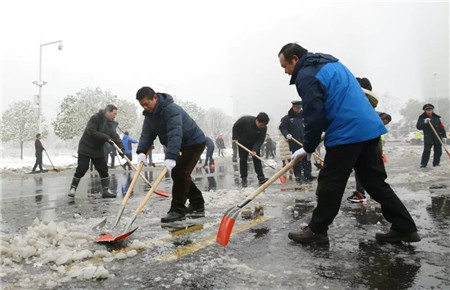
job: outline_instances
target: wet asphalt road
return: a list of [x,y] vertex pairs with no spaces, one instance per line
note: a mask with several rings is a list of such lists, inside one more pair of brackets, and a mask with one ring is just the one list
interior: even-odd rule
[[[216,171],[212,173],[197,169],[193,176],[197,185],[205,194],[207,216],[199,219],[189,219],[171,224],[161,224],[159,220],[169,208],[171,199],[154,195],[134,223],[139,229],[128,238],[112,244],[92,244],[93,250],[127,251],[133,242],[137,240],[148,245],[133,257],[104,264],[115,277],[102,280],[84,280],[72,279],[55,287],[57,289],[91,289],[95,288],[132,289],[305,289],[450,289],[450,236],[450,211],[449,192],[450,182],[447,175],[427,184],[420,182],[397,182],[392,186],[410,211],[418,226],[422,241],[414,244],[380,244],[373,239],[376,232],[387,230],[390,226],[383,218],[377,203],[370,200],[364,204],[350,204],[343,199],[341,210],[329,231],[330,245],[302,245],[291,242],[287,237],[289,231],[298,229],[308,222],[315,203],[315,183],[298,186],[287,177],[287,184],[275,183],[248,205],[249,216],[256,206],[264,206],[264,215],[251,219],[238,218],[234,229],[241,232],[232,235],[228,247],[223,247],[214,241],[218,227],[225,210],[242,202],[257,186],[253,171],[249,167],[250,186],[244,192],[239,188],[237,168],[229,159],[216,160]],[[122,197],[133,176],[133,172],[117,168],[110,171],[111,189],[119,192],[117,199],[101,199],[100,194],[100,180],[96,173],[87,173],[81,182],[75,200],[66,197],[74,170],[41,174],[3,174],[1,198],[1,233],[24,233],[36,217],[42,220],[66,221],[70,223],[85,223],[87,231],[94,237],[108,231],[119,209]],[[143,182],[139,181],[122,217],[121,226],[125,225],[141,201],[147,190]],[[412,161],[393,156],[387,165],[388,175],[402,174],[416,168]],[[1,279],[3,287],[13,289],[15,281],[24,277],[9,275]],[[162,168],[156,167],[143,170],[148,179],[155,180]],[[31,276],[50,270],[23,265],[24,269]],[[104,229],[94,231],[90,228],[105,217],[109,220]],[[158,188],[171,192],[171,178],[165,178]],[[352,192],[355,183],[351,177],[344,199]],[[265,172],[268,177],[276,171],[266,167]],[[42,285],[35,288],[46,288]]]

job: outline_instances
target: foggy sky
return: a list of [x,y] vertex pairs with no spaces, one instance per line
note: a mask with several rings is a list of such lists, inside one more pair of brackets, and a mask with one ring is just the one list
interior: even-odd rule
[[2,2],[0,10],[1,43],[1,96],[2,113],[13,101],[32,100],[39,88],[31,83],[39,78],[39,44],[62,39],[64,47],[60,52],[57,45],[43,46],[42,79],[47,82],[42,91],[42,110],[48,122],[54,119],[59,104],[66,95],[75,93],[86,87],[99,87],[104,91],[110,91],[120,98],[135,102],[135,93],[142,86],[151,86],[156,90],[170,93],[181,99],[192,101],[203,107],[218,107],[236,118],[245,114],[255,115],[261,111],[267,112],[275,124],[289,109],[291,100],[299,98],[293,86],[289,86],[289,78],[280,66],[277,55],[282,46],[289,42],[297,42],[312,52],[329,53],[340,59],[355,75],[369,77],[375,92],[380,96],[380,108],[387,107],[395,113],[410,97],[425,101],[436,94],[441,97],[449,95],[449,1],[431,3],[409,2],[388,2],[276,1],[265,2],[259,1],[228,1],[217,4],[212,1],[19,1]]

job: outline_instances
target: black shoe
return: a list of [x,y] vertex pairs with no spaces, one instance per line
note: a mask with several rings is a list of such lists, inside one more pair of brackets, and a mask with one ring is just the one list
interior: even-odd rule
[[297,185],[301,185],[302,183],[302,179],[300,177],[296,177],[295,180]]
[[259,185],[261,185],[268,181],[270,179],[265,177],[261,177],[257,179],[259,180],[258,181]]
[[243,187],[247,187],[248,185],[248,183],[247,178],[242,178],[241,181],[241,186]]
[[420,168],[426,168],[426,165],[421,165]]
[[117,193],[112,192],[107,188],[103,188],[102,193],[102,198],[115,198],[117,195]]
[[192,218],[197,218],[204,217],[205,215],[205,210],[204,205],[199,206],[195,206],[195,207],[190,204],[189,205],[187,208],[186,216]]
[[166,223],[178,221],[185,220],[186,216],[182,214],[174,211],[169,211],[167,215],[165,217],[161,218],[161,222],[164,223]]
[[375,236],[376,240],[380,242],[389,242],[393,243],[402,242],[417,242],[421,240],[421,239],[417,232],[407,233],[399,233],[392,230],[388,231],[390,232],[384,233],[377,233]]
[[304,228],[299,232],[289,232],[288,237],[290,239],[296,242],[303,243],[329,243],[329,241],[327,233],[323,234],[318,234],[314,233],[308,226]]
[[311,182],[315,180],[316,178],[317,180],[317,177],[310,175],[312,176],[305,176],[304,179],[305,182]]

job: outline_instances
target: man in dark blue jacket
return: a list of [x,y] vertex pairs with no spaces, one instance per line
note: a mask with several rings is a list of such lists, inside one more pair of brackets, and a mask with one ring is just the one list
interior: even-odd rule
[[[261,156],[261,146],[264,142],[267,130],[267,125],[269,121],[269,117],[265,112],[260,112],[257,117],[251,116],[244,116],[238,119],[234,124],[232,130],[232,139],[235,144],[235,140],[248,149],[252,151],[252,156],[255,172],[256,172],[259,184],[263,184],[268,180],[264,175],[261,162],[255,155]],[[238,146],[241,181],[243,187],[246,187],[248,183],[247,178],[248,174],[247,169],[247,165],[248,151]]]
[[[289,150],[293,153],[302,147],[291,138],[294,138],[302,143],[304,142],[303,138],[304,130],[303,118],[302,105],[302,101],[292,101],[292,108],[289,110],[287,115],[282,118],[279,127],[279,129],[285,138],[289,140]],[[297,183],[302,183],[302,170],[303,172],[303,181],[311,181],[315,178],[311,175],[312,169],[311,162],[305,158],[304,158],[294,166],[294,173]]]
[[[185,219],[186,213],[194,217],[204,216],[204,200],[201,192],[191,179],[191,174],[196,165],[199,158],[205,147],[206,139],[204,134],[191,117],[179,106],[174,103],[172,96],[162,93],[156,93],[151,87],[143,87],[136,93],[136,98],[144,110],[143,114],[145,117],[141,134],[137,150],[138,158],[138,163],[143,162],[147,165],[147,159],[144,154],[152,145],[158,135],[161,144],[166,147],[164,164],[172,174],[173,185],[172,190],[172,200],[171,207],[167,215],[160,220],[164,223],[177,221]],[[190,203],[187,209],[185,205],[188,198]]]
[[384,181],[387,177],[379,147],[379,137],[387,131],[381,120],[369,102],[356,79],[347,68],[331,55],[309,53],[306,49],[295,43],[289,43],[282,48],[278,55],[280,63],[285,72],[291,76],[290,84],[295,84],[299,95],[302,99],[304,123],[304,147],[293,153],[292,159],[302,156],[308,158],[320,142],[322,132],[325,132],[325,139],[326,153],[324,165],[319,174],[317,192],[317,206],[314,211],[310,223],[299,232],[289,232],[289,238],[300,243],[328,243],[328,227],[333,221],[339,210],[347,181],[353,168],[358,176],[362,184],[372,198],[381,204],[382,215],[392,224],[389,233],[377,233],[375,237],[378,241],[387,242],[415,242],[420,241],[416,226],[408,211],[389,185]]
[[[125,130],[124,135],[122,138],[122,142],[124,146],[125,151],[124,152],[130,161],[132,160],[132,143],[138,143],[138,141],[130,137],[128,131],[126,131]],[[123,165],[123,168],[126,169],[128,165],[128,170],[131,170],[131,166],[128,162]]]
[[[446,133],[444,125],[441,123],[440,116],[433,112],[434,108],[433,104],[425,104],[423,107],[424,112],[419,117],[416,126],[417,130],[423,130],[424,136],[424,149],[422,155],[420,168],[424,168],[427,166],[430,156],[431,152],[431,148],[434,147],[433,166],[439,166],[442,153],[442,147],[441,142],[438,138],[442,139],[442,140],[445,145],[446,141]],[[437,137],[430,125],[432,125],[439,137]]]

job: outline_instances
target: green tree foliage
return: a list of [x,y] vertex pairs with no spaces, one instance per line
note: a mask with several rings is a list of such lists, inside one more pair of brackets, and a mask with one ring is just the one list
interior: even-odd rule
[[[1,131],[2,135],[1,138],[3,142],[16,141],[20,143],[20,155],[23,160],[23,143],[26,141],[33,141],[38,131],[38,117],[33,104],[31,101],[22,101],[11,104],[10,107],[2,114],[1,127]],[[44,136],[48,133],[44,125],[42,135]]]

